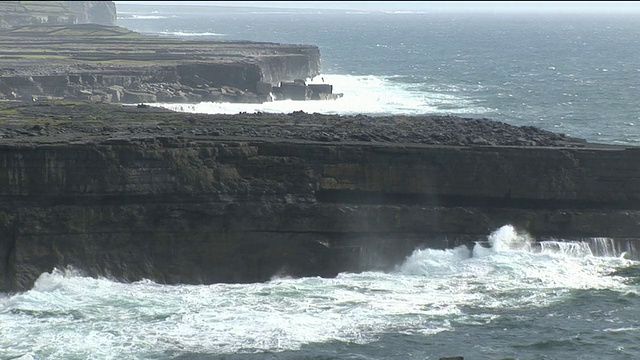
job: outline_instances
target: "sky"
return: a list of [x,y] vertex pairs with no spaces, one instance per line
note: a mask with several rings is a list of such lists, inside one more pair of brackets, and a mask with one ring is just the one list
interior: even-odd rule
[[329,9],[345,9],[375,11],[397,11],[444,12],[508,13],[640,13],[640,1],[164,1],[160,2],[152,1],[116,1],[116,4],[183,5],[241,6],[256,7]]

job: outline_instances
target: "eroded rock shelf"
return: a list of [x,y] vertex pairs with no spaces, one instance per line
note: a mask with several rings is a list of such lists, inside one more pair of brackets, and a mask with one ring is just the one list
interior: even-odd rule
[[145,278],[164,283],[262,282],[279,273],[294,276],[333,276],[340,272],[391,268],[418,247],[445,248],[485,240],[489,232],[509,223],[539,239],[610,237],[633,248],[640,218],[640,170],[635,165],[640,159],[640,149],[594,144],[529,127],[516,127],[488,120],[451,117],[393,117],[337,116],[301,113],[220,115],[180,114],[157,108],[85,103],[0,103],[0,291],[27,290],[42,272],[71,265],[92,276],[108,276],[125,282]]
[[192,103],[204,101],[258,103],[280,99],[304,100],[311,99],[334,99],[331,85],[311,87],[299,82],[317,76],[320,72],[320,53],[317,46],[217,40],[188,40],[176,38],[145,36],[120,27],[91,24],[59,25],[42,24],[17,27],[0,32],[0,99],[30,101],[58,99],[121,103],[151,103],[155,102]]

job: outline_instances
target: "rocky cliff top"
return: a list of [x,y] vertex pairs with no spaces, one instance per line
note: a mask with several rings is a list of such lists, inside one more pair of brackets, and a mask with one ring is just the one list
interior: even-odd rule
[[[309,52],[318,53],[318,46],[281,44],[262,42],[211,40],[188,40],[170,37],[145,36],[121,27],[90,24],[80,25],[43,25],[18,27],[0,32],[0,76],[36,76],[62,74],[122,72],[126,70],[133,71],[153,67],[174,65],[180,63],[201,63],[238,62],[249,63],[258,58],[281,55],[300,55]],[[312,69],[316,76],[319,69]]]
[[86,103],[58,102],[27,103],[17,102],[0,102],[0,143],[98,142],[116,139],[128,139],[154,137],[191,137],[205,139],[248,139],[270,141],[309,141],[335,143],[450,145],[457,146],[521,146],[584,147],[588,145],[586,141],[528,126],[520,127],[486,119],[477,119],[447,116],[398,116],[386,117],[324,115],[295,112],[288,114],[275,114],[263,113],[228,115],[214,115],[179,113],[160,108]]
[[240,41],[205,40],[189,40],[167,37],[145,36],[120,27],[91,24],[59,25],[44,24],[18,27],[0,32],[0,100],[32,100],[41,98],[126,103],[153,102],[169,102],[176,103],[210,101],[237,102],[261,102],[270,100],[271,86],[281,82],[315,77],[320,71],[320,54],[317,46]]
[[[508,223],[538,238],[636,237],[640,215],[640,152],[635,149],[610,146],[600,151],[596,145],[532,127],[518,127],[490,120],[440,116],[405,116],[383,117],[325,115],[308,113],[213,115],[177,113],[154,107],[75,102],[4,102],[0,104],[0,233],[0,291],[22,291],[30,288],[41,273],[71,265],[90,275],[133,281],[144,279],[171,284],[268,281],[275,273],[290,276],[335,276],[340,273],[392,268],[417,248],[450,248],[483,240],[493,230]],[[619,249],[638,248],[635,244],[622,241]]]

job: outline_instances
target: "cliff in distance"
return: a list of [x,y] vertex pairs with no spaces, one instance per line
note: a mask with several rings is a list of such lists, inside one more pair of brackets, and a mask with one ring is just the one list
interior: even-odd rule
[[389,269],[419,247],[446,248],[485,240],[490,232],[508,223],[540,240],[547,238],[578,239],[609,237],[633,258],[640,219],[640,171],[635,165],[640,159],[640,149],[594,144],[529,127],[516,127],[488,120],[450,117],[406,116],[371,118],[364,116],[335,116],[303,113],[219,115],[179,114],[155,108],[82,103],[37,103],[0,102],[0,225],[0,291],[27,290],[41,273],[71,265],[91,276],[104,276],[128,282],[146,278],[163,283],[263,282],[276,275],[301,276],[335,276],[338,272]]
[[146,36],[118,27],[89,24],[76,25],[44,25],[13,28],[0,33],[0,99],[31,101],[58,99],[124,103],[224,101],[229,102],[262,102],[271,100],[274,86],[283,82],[316,77],[320,71],[320,52],[316,46],[237,41],[197,40]]
[[116,25],[116,4],[112,1],[0,1],[0,29],[5,29],[22,26],[45,24],[54,25],[69,24],[84,24],[88,23],[112,26]]
[[303,80],[317,76],[320,72],[320,55],[317,46],[292,45],[243,41],[193,40],[166,37],[146,36],[115,26],[115,6],[113,2],[94,1],[12,2],[0,2],[0,48],[0,100],[14,100],[31,101],[61,99],[135,104],[155,102],[190,103],[205,101],[257,103],[282,99],[303,100],[335,99],[342,94],[334,94],[331,84],[305,84]]

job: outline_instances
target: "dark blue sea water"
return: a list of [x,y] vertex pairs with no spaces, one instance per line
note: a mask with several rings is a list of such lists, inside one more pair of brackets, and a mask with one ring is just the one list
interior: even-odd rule
[[[534,247],[535,240],[506,224],[487,236],[488,245],[441,250],[418,249],[392,272],[343,273],[334,279],[308,278],[276,278],[261,284],[217,284],[205,286],[162,285],[147,281],[128,283],[88,278],[75,269],[59,269],[42,275],[30,291],[9,296],[0,294],[0,359],[354,359],[438,359],[445,356],[464,356],[464,360],[640,359],[640,263],[626,256],[635,249],[613,249],[609,239],[586,239],[582,242],[546,241]],[[261,105],[208,103],[176,106],[179,110],[228,113],[253,110],[287,112],[299,110],[346,114],[446,114],[490,118],[518,125],[532,125],[598,142],[634,145],[640,142],[638,88],[640,73],[640,18],[633,16],[511,16],[246,9],[128,6],[120,5],[120,26],[156,35],[314,44],[321,48],[323,77],[346,96],[338,101],[278,102]]]
[[[324,78],[334,83],[336,92],[344,92],[347,99],[334,106],[312,104],[306,105],[310,111],[346,113],[367,112],[374,114],[413,113],[438,113],[489,118],[518,125],[531,125],[598,142],[638,145],[640,137],[640,15],[524,15],[394,13],[305,10],[236,9],[208,7],[142,7],[120,5],[119,25],[141,32],[199,38],[237,39],[286,43],[315,44],[321,49],[322,73],[337,76]],[[273,111],[297,110],[291,107],[276,106]],[[218,108],[222,111],[245,111],[237,109]]]

